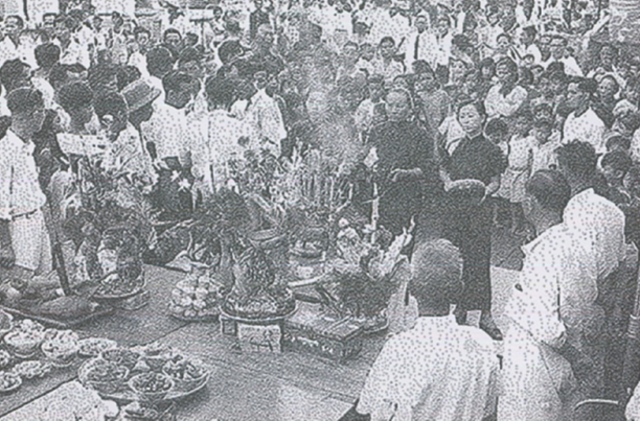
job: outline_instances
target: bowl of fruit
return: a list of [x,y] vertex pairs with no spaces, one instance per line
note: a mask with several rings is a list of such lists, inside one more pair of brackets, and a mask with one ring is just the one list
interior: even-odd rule
[[17,374],[9,372],[0,372],[0,394],[8,394],[13,392],[20,388],[22,384],[22,378]]
[[44,332],[39,330],[17,330],[15,329],[4,336],[4,341],[10,352],[20,358],[26,359],[32,357],[37,353],[40,346],[45,338]]
[[207,370],[202,363],[196,360],[186,359],[175,359],[177,360],[167,362],[164,366],[162,372],[174,381],[175,386],[175,390],[179,391],[188,392],[192,391],[199,387],[206,381],[208,374]]
[[140,354],[131,350],[124,348],[113,348],[103,351],[101,354],[101,358],[106,361],[111,362],[117,365],[126,367],[130,372],[136,365],[140,357]]
[[108,395],[116,392],[122,389],[129,374],[129,370],[125,367],[101,360],[102,363],[93,365],[83,373],[82,382],[99,393]]
[[150,372],[139,374],[130,379],[128,383],[129,387],[138,397],[141,401],[150,402],[157,402],[163,400],[172,389],[174,386],[174,381],[168,376],[162,373]]
[[59,331],[52,338],[46,339],[43,343],[41,348],[43,353],[47,359],[55,368],[64,368],[71,365],[79,350],[79,338],[77,334],[71,331]]

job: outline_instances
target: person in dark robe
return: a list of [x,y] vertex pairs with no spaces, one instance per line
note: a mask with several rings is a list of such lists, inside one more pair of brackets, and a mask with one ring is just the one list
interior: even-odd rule
[[445,236],[460,249],[464,260],[463,273],[465,288],[463,296],[456,309],[456,314],[459,322],[463,323],[469,310],[481,310],[480,327],[495,339],[501,339],[502,335],[491,317],[491,285],[490,278],[491,232],[492,223],[490,207],[485,199],[499,190],[502,171],[506,170],[506,160],[500,148],[484,137],[483,128],[487,115],[481,102],[465,102],[459,107],[457,114],[458,120],[466,135],[452,153],[443,152],[443,161],[440,173],[445,186],[445,190],[449,191],[456,180],[477,180],[485,185],[484,198],[478,203],[471,200],[465,201],[458,195],[448,194],[445,232]]

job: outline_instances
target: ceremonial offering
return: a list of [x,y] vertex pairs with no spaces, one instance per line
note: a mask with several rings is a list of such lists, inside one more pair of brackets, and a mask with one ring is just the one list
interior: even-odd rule
[[219,314],[218,297],[218,293],[220,286],[203,270],[194,269],[186,278],[178,283],[172,292],[170,307],[171,315],[179,319],[189,321],[204,321],[216,319]]
[[1,370],[7,367],[11,364],[12,360],[11,354],[8,351],[0,349],[0,370]]
[[36,329],[23,330],[15,329],[4,336],[4,341],[9,350],[15,355],[20,358],[25,359],[33,357],[37,353],[40,346],[45,338],[44,331]]
[[8,332],[12,330],[13,326],[13,319],[11,315],[1,310],[0,311],[0,339],[2,339]]
[[88,360],[78,368],[78,378],[85,387],[95,390],[102,397],[120,402],[151,401],[155,403],[183,398],[197,392],[205,387],[209,378],[209,372],[203,364],[170,348],[155,343],[143,347],[110,349],[103,352],[98,357]]
[[34,360],[21,362],[12,368],[11,372],[20,376],[24,380],[30,380],[36,378],[42,378],[46,376],[52,369],[52,365],[46,362]]
[[102,338],[87,338],[79,341],[79,355],[83,357],[96,357],[100,355],[105,350],[117,347],[117,343],[111,340]]
[[79,349],[79,339],[76,333],[69,331],[56,332],[53,337],[44,341],[41,348],[43,353],[47,359],[55,368],[63,368],[71,365]]

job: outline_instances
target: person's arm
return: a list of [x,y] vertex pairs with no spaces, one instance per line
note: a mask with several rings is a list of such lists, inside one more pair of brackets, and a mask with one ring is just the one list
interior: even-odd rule
[[13,154],[8,150],[4,150],[0,157],[0,266],[5,267],[12,267],[15,262],[15,254],[12,245],[12,241],[9,226],[11,219],[11,201],[10,197],[12,178],[12,169],[11,160]]

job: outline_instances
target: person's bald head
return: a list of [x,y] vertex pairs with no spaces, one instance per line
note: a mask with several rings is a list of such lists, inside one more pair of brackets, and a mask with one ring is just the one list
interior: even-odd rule
[[413,276],[409,286],[409,292],[416,298],[420,307],[427,306],[443,306],[458,302],[464,286],[462,279],[462,260],[459,250],[451,242],[442,239],[421,243],[415,248],[412,258]]

